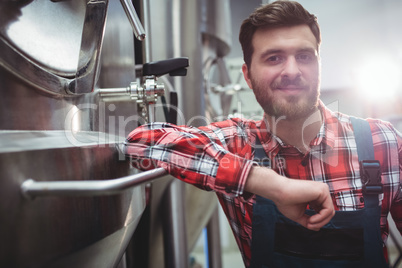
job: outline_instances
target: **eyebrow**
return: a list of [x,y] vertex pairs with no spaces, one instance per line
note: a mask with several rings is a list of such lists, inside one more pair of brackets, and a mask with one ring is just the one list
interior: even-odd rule
[[318,51],[315,49],[311,48],[307,47],[309,48],[303,48],[297,51],[300,52],[308,52],[312,53],[316,55],[318,55]]
[[[261,54],[260,58],[263,58],[271,54],[275,54],[282,53],[285,51],[281,49],[268,49]],[[315,49],[309,47],[305,47],[305,48],[298,49],[296,53],[305,52],[313,53],[314,55],[318,55],[318,51]]]
[[265,51],[261,54],[260,58],[264,58],[271,54],[276,54],[281,53],[284,51],[280,49],[269,49]]

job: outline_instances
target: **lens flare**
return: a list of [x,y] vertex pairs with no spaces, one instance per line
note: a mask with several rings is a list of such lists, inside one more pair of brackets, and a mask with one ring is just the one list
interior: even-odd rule
[[394,60],[383,58],[370,61],[362,65],[358,71],[357,79],[358,87],[360,93],[364,97],[369,98],[372,100],[387,98],[390,98],[396,95],[401,86],[401,79],[402,73],[401,66]]

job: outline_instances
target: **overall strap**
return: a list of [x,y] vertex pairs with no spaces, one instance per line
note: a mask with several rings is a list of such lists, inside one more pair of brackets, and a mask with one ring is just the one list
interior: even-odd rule
[[363,194],[365,202],[365,212],[366,214],[364,223],[365,259],[365,264],[368,267],[387,267],[386,261],[382,252],[382,244],[380,224],[381,212],[381,206],[379,200],[379,195],[383,193],[383,186],[381,180],[381,171],[379,161],[375,160],[373,143],[371,130],[368,122],[362,119],[351,117],[351,121],[353,126],[359,161]]
[[369,123],[365,120],[358,118],[354,117],[350,117],[353,127],[357,149],[360,166],[360,170],[363,187],[363,194],[368,195],[372,194],[377,195],[383,193],[383,187],[381,181],[381,174],[380,165],[379,161],[375,160],[373,142],[372,135]]
[[358,118],[354,117],[350,117],[353,127],[356,142],[359,161],[359,162],[365,160],[375,160],[374,155],[374,150],[372,136],[370,127],[369,123],[365,120]]

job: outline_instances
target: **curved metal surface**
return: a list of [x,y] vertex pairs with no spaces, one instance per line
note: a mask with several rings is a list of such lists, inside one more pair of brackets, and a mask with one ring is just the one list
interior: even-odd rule
[[0,210],[1,219],[0,238],[0,267],[73,267],[67,265],[73,263],[75,267],[115,267],[120,260],[145,207],[145,186],[138,186],[114,195],[89,197],[52,197],[27,200],[21,196],[21,183],[28,177],[40,178],[45,183],[57,177],[61,180],[105,180],[122,177],[137,172],[131,168],[129,161],[122,158],[119,149],[112,139],[102,139],[102,134],[95,132],[85,133],[75,136],[81,146],[74,145],[64,131],[37,132],[23,131],[1,131],[0,140],[4,145],[14,137],[14,143],[0,149]]
[[78,181],[52,181],[46,182],[36,181],[29,179],[23,182],[21,186],[21,193],[27,198],[32,198],[40,196],[95,196],[116,194],[128,189],[161,177],[168,173],[162,168],[151,170],[137,174],[111,180]]
[[[2,1],[1,17],[12,10],[15,10],[15,16],[9,16],[7,20],[3,18],[0,30],[1,35],[22,53],[42,66],[62,76],[70,76],[75,75],[77,69],[86,8],[86,1],[81,0],[77,1],[66,1],[57,3],[45,0],[35,0],[17,9],[18,5],[9,1]],[[29,1],[18,1],[27,3]]]
[[[21,194],[21,184],[28,178],[40,179],[40,184],[56,179],[63,181],[90,181],[96,179],[101,181],[135,175],[136,170],[132,169],[129,162],[120,153],[118,145],[137,124],[136,109],[132,104],[118,106],[113,103],[102,103],[97,92],[91,92],[99,74],[98,66],[108,0],[49,1],[45,0],[24,0],[20,1],[0,1],[0,88],[2,95],[0,102],[0,216],[0,267],[116,267],[120,261],[145,207],[145,190],[143,184],[115,194],[103,196],[56,196],[26,200]],[[122,72],[129,82],[134,80],[134,61],[131,55],[123,55],[124,71],[118,69],[119,76],[109,74],[113,82],[122,82]],[[133,46],[124,39],[116,41],[123,43],[134,55]],[[33,26],[35,35],[28,32]],[[105,78],[108,71],[105,67]]]
[[87,93],[93,90],[97,77],[98,72],[97,68],[101,49],[108,0],[98,0],[84,1],[86,0],[54,2],[46,0],[37,0],[35,1],[0,1],[0,61],[0,65],[30,85],[49,93],[59,95],[64,95],[68,93]]
[[[101,180],[131,176],[134,172],[115,146],[140,120],[132,104],[122,105],[101,102],[97,92],[91,92],[98,75],[100,87],[124,87],[135,80],[134,71],[132,32],[124,13],[108,13],[109,30],[106,26],[101,72],[98,67],[106,8],[120,3],[116,1],[64,1],[52,4],[48,0],[24,1],[0,1],[0,26],[2,31],[26,15],[21,11],[29,9],[32,4],[42,4],[48,7],[39,13],[45,21],[57,14],[56,23],[63,21],[64,12],[52,14],[52,7],[59,4],[65,7],[85,4],[85,11],[65,8],[65,12],[82,20],[83,28],[73,30],[72,47],[80,47],[72,56],[70,63],[54,64],[54,51],[46,50],[46,59],[37,59],[31,54],[23,52],[6,34],[0,33],[0,86],[3,94],[0,103],[0,129],[15,130],[3,132],[1,138],[8,136],[8,142],[0,152],[0,212],[1,219],[0,267],[115,267],[119,261],[145,207],[145,197],[143,185],[113,195],[101,196],[52,196],[30,200],[24,199],[21,194],[21,184],[28,178],[40,179],[39,184],[48,183],[56,178],[62,181],[80,180],[84,181]],[[153,50],[147,61],[183,56],[191,57],[190,77],[174,79],[174,86],[181,95],[180,109],[187,116],[185,124],[201,125],[205,124],[188,120],[204,115],[205,109],[203,80],[201,72],[204,60],[211,55],[215,57],[217,48],[220,54],[225,54],[225,46],[216,48],[207,27],[201,28],[201,11],[205,1],[159,1],[150,1],[149,20],[152,24]],[[216,199],[208,197],[206,193],[192,187],[172,197],[175,202],[186,196],[191,196],[195,201],[187,206],[185,216],[191,223],[187,229],[187,248],[192,246],[216,206]],[[163,248],[150,242],[149,253],[157,255]],[[161,224],[161,209],[154,212],[153,224]],[[220,4],[210,1],[215,8],[214,19],[219,19]],[[118,136],[109,141],[96,136],[111,133]],[[176,214],[168,221],[172,224],[185,217]],[[164,192],[167,188],[153,187],[153,192]],[[93,4],[93,12],[89,12],[88,4]],[[153,205],[163,208],[159,202]],[[193,99],[200,100],[194,105]],[[141,245],[145,241],[135,241]],[[13,8],[2,9],[8,5]],[[159,179],[155,184],[164,182]],[[83,131],[92,131],[89,135]],[[155,260],[160,256],[151,256]],[[76,42],[80,37],[83,42]],[[173,210],[179,207],[175,204]]]
[[99,73],[98,70],[103,37],[105,26],[108,3],[108,0],[91,0],[87,2],[84,24],[79,54],[78,67],[72,84],[71,82],[67,91],[74,93],[85,93],[92,92],[97,81]]
[[[19,81],[19,83],[23,82],[31,87],[31,91],[38,89],[52,95],[64,95],[67,93],[67,89],[72,81],[72,79],[59,76],[45,70],[21,53],[0,35],[0,66],[8,72],[6,73],[12,73]],[[2,78],[0,73],[0,75],[0,81]],[[11,78],[7,77],[8,81]]]

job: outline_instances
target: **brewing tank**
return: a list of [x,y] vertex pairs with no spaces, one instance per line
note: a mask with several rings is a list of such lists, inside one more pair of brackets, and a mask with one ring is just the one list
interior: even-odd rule
[[107,181],[137,174],[121,153],[120,146],[128,132],[137,126],[137,121],[129,118],[136,115],[136,106],[131,104],[104,103],[95,90],[101,74],[101,65],[104,64],[105,82],[109,65],[120,66],[118,83],[127,83],[121,77],[129,75],[131,81],[135,81],[132,30],[127,20],[119,20],[121,29],[114,24],[115,34],[126,37],[123,44],[129,48],[117,50],[117,56],[107,62],[100,62],[107,12],[110,20],[125,13],[121,7],[107,1],[59,1],[38,0],[34,1],[0,1],[0,124],[0,238],[0,267],[116,267],[121,263],[122,257],[145,207],[145,193],[143,185],[117,193],[101,195],[90,195],[49,193],[45,196],[23,196],[20,185],[29,180],[42,183],[53,182],[72,182]]
[[[157,170],[149,175],[132,168],[120,148],[127,134],[145,121],[137,103],[132,98],[105,100],[101,93],[106,88],[125,88],[134,82],[141,83],[141,68],[144,63],[186,56],[191,61],[185,77],[161,77],[167,90],[178,92],[178,124],[204,125],[209,103],[205,96],[205,65],[209,58],[223,58],[230,50],[229,0],[177,1],[133,1],[146,30],[146,39],[139,45],[126,9],[121,6],[132,1],[82,0],[71,1],[27,0],[6,0],[0,2],[0,149],[0,267],[116,267],[139,266],[137,255],[127,250],[128,243],[142,246],[149,256],[147,267],[170,267],[165,256],[177,256],[187,262],[188,253],[194,246],[203,228],[210,223],[218,205],[213,193],[207,193],[168,177],[152,184],[143,184],[149,178],[163,175],[165,171]],[[147,208],[152,211],[145,227],[150,236],[139,238],[135,234]],[[174,248],[163,242],[163,237],[180,237],[183,243],[179,245],[172,240]],[[165,120],[158,102],[156,106],[156,119]],[[174,230],[177,226],[183,227],[180,233]],[[183,203],[189,204],[181,210]]]

